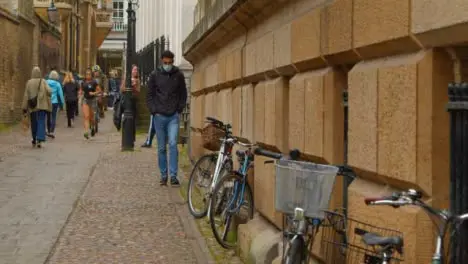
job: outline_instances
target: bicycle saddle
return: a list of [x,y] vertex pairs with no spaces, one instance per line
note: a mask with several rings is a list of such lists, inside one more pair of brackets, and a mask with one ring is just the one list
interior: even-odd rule
[[402,254],[403,248],[403,240],[400,236],[385,237],[372,233],[367,233],[363,235],[362,234],[362,239],[365,244],[369,246],[375,246],[388,247],[392,247],[396,249],[398,253]]

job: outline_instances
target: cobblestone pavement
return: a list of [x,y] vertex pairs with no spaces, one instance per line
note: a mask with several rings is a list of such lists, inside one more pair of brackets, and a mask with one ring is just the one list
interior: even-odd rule
[[[136,150],[132,153],[120,153],[120,134],[114,132],[111,123],[111,115],[103,121],[101,132],[97,137],[87,142],[82,138],[82,128],[70,129],[64,127],[65,121],[61,113],[57,131],[57,139],[47,143],[42,149],[31,149],[29,137],[19,131],[0,134],[0,224],[0,264],[71,263],[117,263],[122,264],[153,263],[211,263],[207,248],[189,216],[176,188],[158,186],[155,149]],[[15,141],[10,140],[12,133],[21,139]]]

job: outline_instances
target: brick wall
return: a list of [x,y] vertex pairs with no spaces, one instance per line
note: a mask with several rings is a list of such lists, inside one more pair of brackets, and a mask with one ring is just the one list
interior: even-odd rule
[[32,61],[32,33],[33,25],[23,19],[14,17],[6,10],[0,9],[0,32],[4,35],[0,39],[0,73],[0,123],[12,123],[18,120],[21,115],[20,102],[24,93],[25,83],[30,76]]

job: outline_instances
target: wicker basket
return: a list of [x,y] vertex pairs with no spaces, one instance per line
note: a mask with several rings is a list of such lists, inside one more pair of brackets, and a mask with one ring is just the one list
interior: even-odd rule
[[202,133],[203,147],[211,151],[219,151],[220,147],[221,147],[221,143],[220,139],[225,136],[225,132],[221,129],[211,124],[208,125],[202,129]]

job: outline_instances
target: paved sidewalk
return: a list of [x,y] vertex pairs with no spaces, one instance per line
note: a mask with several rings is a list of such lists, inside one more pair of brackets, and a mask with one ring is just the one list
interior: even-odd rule
[[43,149],[31,149],[29,137],[21,136],[24,141],[2,144],[9,136],[0,134],[0,154],[3,160],[0,164],[0,264],[68,263],[97,264],[117,263],[122,264],[155,263],[212,263],[207,249],[181,199],[177,188],[159,186],[158,181],[155,149],[136,150],[132,153],[120,153],[120,133],[115,133],[109,113],[101,126],[102,132],[95,138],[88,142],[83,140],[81,128],[69,129],[63,127],[64,121],[62,115],[57,132],[57,137],[53,142],[47,143]]

